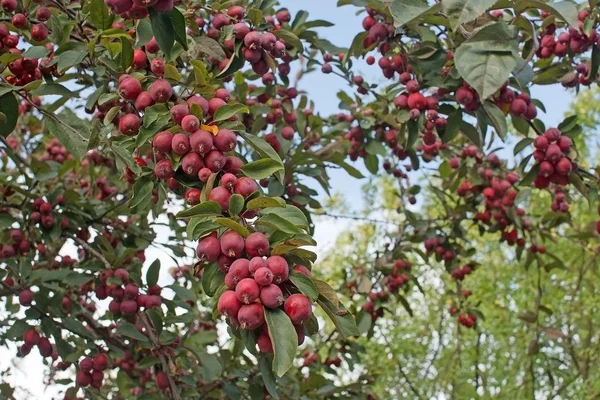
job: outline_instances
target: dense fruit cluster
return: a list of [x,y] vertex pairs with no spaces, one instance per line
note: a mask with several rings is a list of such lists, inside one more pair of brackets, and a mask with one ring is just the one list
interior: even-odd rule
[[536,137],[533,144],[534,148],[533,157],[538,164],[538,172],[534,182],[535,187],[540,188],[547,188],[550,184],[554,184],[558,188],[552,206],[552,210],[558,212],[564,212],[568,211],[568,204],[565,200],[565,196],[560,187],[567,185],[569,182],[569,176],[571,172],[577,169],[577,164],[570,159],[571,153],[572,140],[568,136],[562,135],[560,131],[556,128],[549,128],[543,134]]
[[260,329],[257,343],[261,352],[272,352],[272,346],[268,331],[265,325],[265,308],[274,309],[282,307],[296,328],[299,346],[303,341],[305,335],[303,325],[312,317],[312,304],[306,295],[291,292],[292,288],[287,282],[291,271],[311,277],[310,271],[302,265],[296,265],[291,268],[284,257],[276,255],[269,256],[270,246],[266,235],[260,232],[252,233],[244,239],[241,235],[233,231],[228,231],[219,236],[212,234],[200,240],[197,247],[197,254],[201,262],[217,262],[220,270],[225,273],[224,280],[227,290],[220,295],[217,306],[219,313],[227,317],[230,324],[248,330]]

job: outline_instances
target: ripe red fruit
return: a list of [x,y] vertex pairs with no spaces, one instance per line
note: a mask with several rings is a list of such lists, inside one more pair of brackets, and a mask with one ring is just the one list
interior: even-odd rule
[[105,2],[109,9],[115,14],[122,14],[127,12],[133,7],[133,3],[132,0],[105,0]]
[[135,114],[130,113],[123,116],[119,121],[119,131],[123,134],[127,136],[133,136],[137,134],[141,125],[141,121],[139,117]]
[[228,210],[229,206],[229,202],[231,194],[227,189],[221,186],[212,189],[207,198],[211,201],[216,201],[220,205],[222,210],[224,211]]
[[237,23],[233,26],[233,33],[238,40],[243,40],[246,35],[250,32],[250,28],[244,23],[241,22]]
[[280,305],[284,303],[283,294],[279,286],[274,284],[270,284],[261,288],[260,295],[260,300],[262,304],[266,307],[271,308],[276,308],[280,306]]
[[548,139],[544,136],[542,135],[536,137],[533,144],[536,149],[541,151],[545,151],[548,147],[549,143]]
[[559,136],[561,137],[557,140],[557,144],[561,150],[565,154],[569,152],[572,144],[572,140],[567,136]]
[[545,131],[544,135],[548,140],[551,143],[553,143],[558,140],[561,136],[561,132],[556,128],[550,128]]
[[564,175],[563,176],[567,175],[571,172],[572,168],[572,164],[570,160],[566,157],[563,157],[556,163],[555,168],[556,172],[560,175]]
[[234,149],[237,143],[237,137],[235,133],[227,129],[220,129],[218,133],[214,138],[214,144],[217,149],[222,152],[228,152]]
[[23,335],[23,340],[25,345],[31,347],[32,347],[38,344],[40,340],[40,334],[34,329],[28,329]]
[[104,353],[99,353],[101,354],[96,355],[93,360],[93,369],[99,371],[103,371],[107,369],[109,365],[109,360],[108,356]]
[[208,105],[208,113],[213,116],[215,112],[221,107],[227,104],[226,103],[226,102],[219,98],[216,98],[216,97],[209,100]]
[[3,10],[7,13],[11,13],[15,11],[17,7],[17,1],[15,0],[2,0],[0,4],[1,4]]
[[225,173],[221,178],[221,185],[231,191],[233,190],[233,187],[237,181],[237,177],[234,175],[230,173]]
[[242,279],[248,278],[251,276],[249,268],[249,260],[241,258],[234,261],[231,265],[229,269],[228,276],[230,277],[232,285],[235,287]]
[[542,161],[539,166],[539,174],[542,176],[546,177],[550,177],[554,172],[554,167],[552,163],[548,161]]
[[245,198],[253,193],[258,190],[258,186],[255,181],[250,178],[246,177],[240,177],[237,181],[234,187],[234,193],[239,194]]
[[265,267],[265,269],[268,265],[266,259],[265,259],[261,257],[253,257],[250,261],[248,267],[249,267],[249,271],[252,276],[254,276],[254,273],[259,269]]
[[150,85],[149,92],[155,102],[166,102],[171,98],[172,94],[172,88],[169,82],[163,79],[159,79]]
[[192,133],[198,130],[200,126],[200,122],[196,116],[192,115],[187,115],[182,119],[181,124],[183,130],[189,133]]
[[246,254],[250,257],[264,256],[268,254],[269,248],[269,242],[266,236],[261,232],[254,232],[247,237],[245,241],[245,248]]
[[79,363],[79,367],[83,372],[90,373],[93,368],[93,362],[91,358],[87,357],[84,357]]
[[411,109],[424,110],[426,106],[427,102],[424,96],[420,93],[413,93],[409,95],[408,100],[408,107]]
[[253,275],[254,279],[258,285],[262,286],[266,286],[271,284],[273,280],[273,275],[271,271],[267,268],[266,267],[262,267],[255,271]]
[[85,387],[89,386],[92,382],[92,379],[91,374],[85,372],[81,370],[78,370],[76,376],[76,384],[81,387]]
[[39,23],[41,24],[34,24],[31,28],[31,36],[34,40],[39,42],[43,41],[47,39],[49,33],[48,29],[46,25]]
[[273,281],[275,284],[279,284],[287,280],[289,273],[289,267],[287,261],[283,257],[279,256],[272,256],[267,259],[267,266],[273,274]]
[[121,302],[120,309],[121,314],[126,315],[131,315],[135,314],[138,310],[138,306],[137,301],[133,300],[125,300]]
[[51,15],[51,14],[50,10],[46,7],[40,7],[36,12],[36,19],[39,21],[44,22],[50,19]]
[[220,239],[220,244],[222,253],[229,257],[235,258],[240,256],[244,249],[244,239],[241,235],[234,231],[228,231],[223,234]]
[[207,153],[212,149],[213,145],[213,138],[212,134],[204,130],[198,130],[190,136],[190,141],[191,151],[195,152],[199,154],[203,155]]
[[150,67],[152,72],[157,75],[161,76],[164,74],[165,70],[165,63],[163,59],[159,58],[154,58],[151,62]]
[[212,150],[205,155],[204,160],[206,167],[212,171],[217,172],[221,170],[225,163],[225,158],[221,152],[217,150]]
[[11,22],[16,28],[21,29],[25,27],[27,23],[27,18],[24,14],[20,13],[17,13],[12,17]]
[[247,33],[244,38],[244,46],[247,48],[252,49],[256,49],[260,47],[262,43],[262,36],[260,32],[254,31],[250,31],[252,32]]
[[293,294],[287,298],[284,304],[284,309],[285,313],[289,316],[293,324],[297,325],[301,325],[309,320],[312,314],[312,307],[309,299],[305,295],[299,294]]
[[510,109],[511,113],[517,116],[520,116],[527,111],[527,107],[528,107],[527,103],[522,99],[519,98],[514,100],[511,104]]
[[174,122],[180,125],[182,121],[185,116],[189,115],[189,108],[187,104],[177,104],[170,108],[170,115]]
[[157,133],[153,140],[153,147],[164,153],[170,153],[172,148],[171,146],[172,144],[173,134],[169,131],[164,131]]
[[48,357],[52,356],[53,351],[53,347],[49,339],[45,338],[40,338],[39,345],[38,343],[38,348],[39,352],[42,357]]
[[200,260],[206,262],[215,262],[221,253],[221,249],[219,239],[213,236],[207,236],[199,241],[196,249],[196,253]]
[[172,167],[171,161],[167,159],[162,160],[158,161],[154,168],[154,170],[155,176],[159,179],[165,180],[170,178],[174,176],[175,172]]
[[187,135],[183,133],[178,133],[173,136],[171,144],[172,151],[177,154],[181,155],[185,155],[189,152],[191,147],[190,144],[189,139]]
[[250,278],[245,278],[240,280],[236,286],[235,292],[238,300],[245,304],[249,304],[254,302],[258,299],[260,291],[260,287],[254,279]]
[[109,307],[108,307],[110,312],[115,315],[120,315],[120,307],[121,303],[118,301],[114,299],[109,303]]
[[140,111],[144,111],[147,107],[153,106],[154,102],[149,92],[145,91],[142,91],[137,97],[134,104],[135,108]]
[[185,155],[181,160],[181,165],[182,169],[187,175],[192,176],[196,176],[200,170],[204,167],[204,162],[200,155],[191,152]]
[[550,144],[547,149],[546,152],[546,159],[553,163],[556,163],[562,156],[562,152],[557,144]]
[[223,292],[219,298],[217,305],[217,308],[220,314],[227,317],[232,317],[237,318],[238,313],[242,305],[242,304],[238,299],[235,292],[231,290],[226,290],[228,291]]
[[237,318],[239,322],[242,329],[246,329],[251,330],[258,328],[263,325],[265,321],[264,316],[264,310],[262,305],[258,303],[253,303],[248,305],[242,305],[238,313]]
[[23,289],[19,294],[19,303],[23,306],[30,306],[33,300],[34,296],[34,295],[32,291],[28,289]]
[[142,87],[140,82],[136,78],[128,77],[119,82],[118,91],[120,96],[127,100],[135,100],[139,96],[142,91]]
[[166,373],[161,371],[156,374],[155,378],[155,382],[158,388],[164,391],[168,389],[169,387],[169,382],[168,377]]
[[263,329],[260,333],[257,339],[257,344],[260,352],[267,353],[272,353],[273,351],[273,346],[267,329]]
[[[136,69],[141,69],[146,68],[146,65],[148,65],[148,59],[146,56],[146,52],[143,50],[139,49],[135,49],[133,52],[133,62],[130,64]],[[118,1],[124,1],[122,0],[115,0]]]
[[199,95],[195,95],[187,99],[187,103],[190,108],[192,104],[197,104],[202,109],[203,113],[203,114],[207,114],[209,111],[209,104],[207,100],[203,97]]

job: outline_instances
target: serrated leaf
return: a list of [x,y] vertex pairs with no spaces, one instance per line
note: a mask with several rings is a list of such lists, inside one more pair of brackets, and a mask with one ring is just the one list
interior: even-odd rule
[[240,169],[243,174],[250,178],[257,180],[267,178],[276,172],[284,169],[284,165],[275,160],[268,158],[264,158],[259,160],[249,163],[243,165]]
[[459,26],[472,21],[476,19],[484,13],[495,4],[498,0],[445,0],[441,2],[442,7],[440,11],[447,16],[451,23],[452,29],[455,31]]
[[312,279],[303,274],[293,271],[289,274],[289,280],[297,287],[300,292],[308,297],[313,304],[318,298],[319,292],[315,284]]

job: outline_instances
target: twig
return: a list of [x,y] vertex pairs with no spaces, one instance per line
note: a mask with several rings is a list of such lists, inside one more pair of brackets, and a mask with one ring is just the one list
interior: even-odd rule
[[170,388],[170,398],[174,400],[180,400],[179,392],[177,390],[177,386],[172,376],[171,376],[168,359],[165,357],[161,349],[160,340],[156,337],[155,333],[147,319],[147,316],[143,312],[139,312],[138,315],[139,318],[146,329],[153,345],[157,351],[158,356],[162,365],[163,371],[166,373]]
[[112,266],[104,256],[88,244],[88,243],[81,239],[73,235],[72,239],[83,247],[102,262],[108,270],[112,269]]

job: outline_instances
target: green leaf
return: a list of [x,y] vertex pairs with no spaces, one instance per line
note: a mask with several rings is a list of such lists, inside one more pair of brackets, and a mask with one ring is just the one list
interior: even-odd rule
[[508,131],[506,117],[502,111],[493,103],[487,101],[483,103],[483,108],[487,116],[488,120],[494,128],[498,136],[499,136],[503,141]]
[[178,283],[175,283],[167,287],[169,288],[175,292],[175,293],[181,300],[185,301],[192,300],[190,301],[194,301],[196,300],[196,296],[193,290],[191,289],[186,288],[182,286]]
[[424,15],[436,12],[441,8],[439,4],[430,7],[425,0],[393,0],[389,5],[389,10],[394,19],[394,26],[401,27]]
[[359,336],[359,332],[353,317],[347,310],[340,305],[336,307],[329,299],[322,295],[319,295],[318,303],[330,318],[344,339],[353,336]]
[[587,77],[587,78],[592,80],[597,76],[599,68],[600,68],[600,47],[599,49],[597,45],[592,47],[591,60],[591,64],[589,73]]
[[310,278],[303,274],[292,271],[289,276],[289,280],[296,286],[301,293],[305,295],[309,298],[312,303],[316,302],[319,296],[318,289]]
[[364,163],[367,170],[373,174],[377,174],[379,165],[378,162],[379,162],[377,156],[371,154],[367,154],[367,155],[364,159]]
[[153,7],[148,8],[153,34],[159,47],[167,57],[170,57],[171,51],[173,47],[175,39],[174,29],[170,18],[168,14],[156,12]]
[[238,194],[234,194],[230,197],[229,206],[229,213],[231,216],[235,216],[239,214],[242,210],[244,206],[244,201],[245,203],[244,197]]
[[534,139],[530,138],[524,138],[515,145],[513,152],[514,155],[516,155],[524,149],[531,145],[534,141]]
[[213,215],[221,215],[222,213],[220,205],[214,201],[206,201],[188,209],[180,211],[176,216],[178,218],[183,218],[197,216],[202,215],[206,216]]
[[195,38],[196,44],[196,50],[203,55],[207,55],[210,57],[214,57],[217,59],[222,59],[226,57],[226,55],[221,45],[216,40],[204,35],[202,35]]
[[225,275],[218,267],[217,263],[211,263],[205,267],[201,279],[203,291],[210,297],[214,296],[218,289],[223,286],[223,282]]
[[265,309],[265,318],[274,353],[272,367],[273,371],[277,376],[282,377],[289,369],[293,364],[298,345],[297,336],[295,329],[291,321],[282,309]]
[[267,390],[272,397],[276,400],[280,398],[276,390],[276,379],[271,368],[268,356],[264,354],[260,354],[258,358],[259,366],[264,385]]
[[248,229],[237,222],[229,218],[217,218],[216,217],[215,222],[232,230],[238,233],[244,237],[248,237],[250,233]]
[[267,214],[262,217],[256,221],[256,225],[261,225],[268,226],[286,233],[302,233],[302,230],[297,226],[288,220],[276,214]]
[[521,13],[529,9],[541,9],[559,18],[573,27],[577,30],[579,30],[577,15],[578,12],[575,4],[568,1],[563,1],[554,3],[552,2],[548,3],[540,0],[520,0],[515,2],[514,9],[516,13]]
[[110,28],[114,20],[114,15],[110,13],[106,4],[104,0],[91,0],[89,8],[89,17],[91,21],[97,29],[105,30]]
[[482,143],[480,135],[478,131],[475,127],[464,121],[463,121],[460,126],[460,131],[476,145],[481,148],[482,144]]
[[365,147],[365,151],[369,154],[376,155],[387,156],[388,153],[383,145],[380,141],[376,140],[370,140]]
[[140,47],[147,44],[152,39],[153,35],[151,23],[147,19],[143,19],[138,21],[136,31],[136,40],[135,47]]
[[306,229],[308,228],[308,221],[306,216],[301,210],[296,207],[292,205],[285,205],[287,206],[283,209],[277,207],[275,208],[264,208],[261,213],[264,214],[275,214],[289,221],[296,226]]
[[232,104],[230,105],[224,105],[217,109],[213,117],[213,122],[216,122],[230,119],[234,115],[240,113],[249,113],[249,110],[247,106],[242,104]]
[[[260,154],[262,158],[270,158],[283,164],[280,157],[276,151],[265,141],[261,138],[254,135],[248,134],[244,132],[237,132],[256,152]],[[279,170],[275,175],[280,182],[283,182],[284,176],[283,170]]]
[[31,95],[38,96],[51,95],[68,96],[75,99],[78,95],[74,93],[70,90],[61,84],[48,82],[49,83],[45,83],[38,88],[31,91]]
[[185,19],[183,15],[177,8],[173,8],[172,10],[167,13],[172,25],[174,33],[174,37],[177,42],[180,43],[184,50],[188,50]]
[[260,180],[269,177],[276,172],[284,169],[283,164],[275,160],[268,158],[264,158],[244,165],[240,168],[242,172],[245,175],[250,178]]
[[278,197],[272,197],[263,196],[250,200],[246,205],[246,209],[250,210],[275,207],[286,207],[285,201]]
[[304,48],[299,38],[293,33],[289,31],[284,29],[276,30],[272,32],[277,38],[282,40],[296,48],[299,53],[304,52]]
[[145,342],[149,341],[148,337],[139,332],[136,327],[132,324],[127,322],[122,322],[118,327],[115,332],[120,335],[125,336],[137,340],[141,342]]
[[455,53],[455,61],[456,67],[461,76],[478,92],[482,100],[485,100],[501,88],[517,65],[518,59],[518,44],[516,40],[516,28],[503,22],[498,22],[484,27],[470,38],[459,46]]
[[152,286],[157,284],[159,278],[160,268],[160,259],[157,258],[150,266],[147,271],[146,274],[146,282],[148,286]]
[[81,63],[86,56],[87,52],[80,50],[67,50],[59,55],[58,57],[57,69],[60,74],[64,72],[72,67],[77,66]]
[[121,44],[120,63],[121,67],[125,70],[131,66],[133,62],[134,53],[133,48],[129,39],[125,38],[120,39]]
[[5,119],[0,125],[0,136],[6,137],[13,131],[16,126],[18,118],[19,113],[18,112],[19,105],[15,95],[11,92],[3,94],[0,98],[0,113],[4,114]]
[[23,58],[41,58],[46,57],[49,53],[48,48],[47,50],[45,46],[30,46],[22,55]]
[[445,0],[441,2],[442,5],[441,12],[447,16],[451,23],[451,26],[454,32],[459,26],[472,21],[476,19],[484,13],[498,1],[496,0]]
[[80,160],[84,158],[87,153],[88,139],[82,136],[78,130],[68,125],[55,117],[53,117],[46,115],[44,119],[45,123],[45,126],[49,133],[58,139],[71,155]]
[[137,213],[146,210],[152,201],[152,191],[154,187],[154,183],[152,180],[145,178],[136,180],[133,189],[133,196],[130,202],[129,207],[132,213]]

